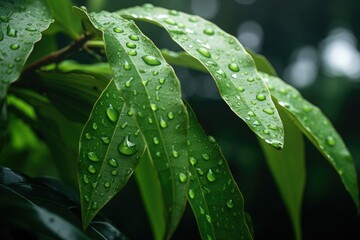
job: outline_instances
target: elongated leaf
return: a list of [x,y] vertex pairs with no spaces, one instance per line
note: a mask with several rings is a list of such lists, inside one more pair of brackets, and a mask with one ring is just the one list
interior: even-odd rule
[[164,214],[165,204],[162,195],[161,186],[158,178],[156,169],[151,159],[151,155],[148,151],[143,157],[135,171],[136,178],[142,198],[151,226],[154,238],[157,240],[161,240],[165,234],[166,230],[166,217]]
[[258,74],[253,60],[236,38],[228,34],[214,24],[199,17],[190,15],[172,10],[144,5],[144,7],[135,7],[119,11],[118,14],[129,19],[137,19],[142,20],[159,25],[164,28],[169,32],[171,38],[193,57],[202,63],[216,81],[220,94],[234,112],[245,121],[248,126],[261,138],[270,144],[277,148],[281,148],[283,144],[283,133],[282,122],[272,101],[268,90]]
[[243,197],[232,175],[225,158],[221,152],[213,137],[208,137],[203,130],[197,120],[194,114],[188,105],[189,119],[190,119],[189,140],[189,158],[191,165],[190,170],[191,174],[188,195],[188,199],[195,215],[202,239],[252,239],[250,232],[245,220],[244,203]]
[[144,151],[145,147],[138,128],[130,110],[121,97],[114,81],[111,81],[97,101],[87,122],[83,130],[80,141],[80,150],[79,179],[84,227],[86,227],[97,213],[126,183],[132,173]]
[[166,238],[170,238],[181,218],[186,204],[186,195],[189,181],[181,177],[187,174],[188,169],[187,138],[187,113],[182,101],[179,81],[170,65],[165,62],[160,52],[148,38],[144,36],[132,21],[126,20],[115,14],[104,12],[97,14],[93,13],[88,15],[82,8],[79,12],[85,20],[89,19],[95,28],[102,31],[106,50],[110,65],[115,78],[115,84],[121,92],[125,102],[133,112],[154,164],[157,170],[166,208],[164,211],[167,219]]
[[301,239],[301,216],[302,202],[306,178],[305,161],[304,152],[305,152],[302,133],[288,116],[280,110],[279,112],[284,125],[285,137],[284,148],[280,151],[274,149],[270,147],[260,139],[259,140],[262,149],[265,154],[268,165],[271,171],[279,190],[289,214],[294,230],[295,239]]
[[335,169],[339,175],[345,187],[350,194],[357,208],[359,209],[359,190],[356,171],[352,157],[342,139],[326,116],[322,113],[320,109],[304,99],[298,91],[278,78],[263,73],[261,75],[270,90],[272,95],[280,105],[299,128],[323,155]]
[[108,63],[104,63],[84,64],[79,63],[70,60],[66,60],[58,64],[57,69],[58,69],[63,72],[69,72],[76,71],[80,70],[84,72],[91,73],[101,74],[107,76],[113,75],[112,74],[110,67]]
[[48,28],[52,21],[50,13],[44,0],[33,0],[29,1],[23,0],[14,1],[4,0],[0,4],[0,41],[1,45],[0,54],[0,100],[5,96],[8,85],[18,79],[22,69],[28,57],[33,49],[34,43],[41,39],[41,32]]

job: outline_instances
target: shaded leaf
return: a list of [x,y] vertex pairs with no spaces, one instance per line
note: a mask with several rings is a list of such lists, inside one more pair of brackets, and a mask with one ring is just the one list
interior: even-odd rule
[[193,57],[202,63],[212,76],[217,84],[220,94],[234,112],[261,138],[270,144],[277,148],[281,148],[283,143],[283,133],[282,122],[272,101],[268,90],[258,74],[253,60],[236,38],[228,34],[214,24],[199,17],[172,10],[146,5],[142,7],[135,7],[119,11],[118,14],[126,18],[143,20],[160,26],[166,29],[169,33],[171,38]]
[[187,136],[187,113],[181,99],[180,83],[171,67],[162,57],[160,52],[148,38],[143,35],[133,22],[122,18],[117,15],[106,12],[87,14],[84,10],[78,9],[82,17],[86,21],[85,26],[89,26],[89,19],[93,25],[89,30],[95,27],[103,32],[105,47],[111,69],[114,75],[114,81],[125,102],[133,113],[157,171],[165,205],[164,211],[167,220],[166,239],[170,238],[181,218],[186,204],[187,181],[183,181],[180,176],[187,173],[188,167],[187,146],[186,142]]
[[320,109],[304,99],[296,89],[284,82],[279,78],[262,73],[261,75],[270,90],[272,95],[290,118],[330,163],[338,173],[345,187],[350,194],[357,208],[359,209],[359,190],[356,169],[351,155],[341,137],[326,116],[322,113]]
[[245,220],[244,203],[243,197],[232,175],[226,160],[221,151],[214,138],[207,136],[199,124],[194,114],[188,105],[189,119],[190,119],[189,138],[189,159],[191,164],[190,171],[190,182],[188,194],[188,200],[194,212],[202,239],[252,239],[250,231]]
[[95,104],[88,121],[85,125],[80,140],[79,180],[83,219],[83,225],[86,227],[103,206],[113,197],[117,194],[120,189],[126,184],[144,151],[145,147],[139,130],[128,107],[119,94],[114,81],[111,81],[107,87],[103,92]]
[[295,239],[301,239],[301,216],[302,202],[306,179],[305,158],[304,153],[305,153],[302,133],[288,116],[280,110],[279,111],[284,125],[285,135],[284,148],[280,151],[274,149],[270,147],[260,139],[259,140],[261,146],[266,158],[269,167],[275,180],[290,217],[294,230]]

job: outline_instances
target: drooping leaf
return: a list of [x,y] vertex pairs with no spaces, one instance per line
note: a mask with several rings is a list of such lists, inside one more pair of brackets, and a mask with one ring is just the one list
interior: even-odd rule
[[188,105],[189,119],[190,124],[189,133],[189,160],[191,164],[190,168],[190,181],[188,195],[188,199],[196,218],[199,230],[203,239],[253,239],[245,220],[244,203],[243,197],[232,175],[226,160],[221,151],[214,138],[206,135],[197,120],[194,114]]
[[236,38],[225,32],[216,25],[197,16],[187,14],[173,10],[169,10],[158,7],[154,7],[147,4],[142,7],[135,7],[119,11],[118,14],[126,18],[143,20],[160,26],[166,29],[169,33],[171,38],[193,57],[202,63],[212,76],[217,84],[220,94],[234,112],[261,138],[270,144],[277,148],[281,148],[283,143],[283,133],[282,122],[272,101],[268,90],[264,83],[258,74],[253,60]]
[[136,122],[130,109],[121,97],[114,81],[111,81],[107,87],[103,92],[95,104],[88,121],[84,127],[80,140],[79,167],[78,172],[84,228],[88,225],[101,208],[113,197],[117,194],[120,189],[125,185],[130,177],[144,152],[145,147]]
[[88,25],[90,19],[92,25],[103,33],[106,53],[114,76],[114,81],[127,105],[133,113],[157,171],[165,205],[164,210],[167,222],[166,234],[163,238],[170,238],[181,218],[186,204],[186,195],[189,182],[180,177],[187,173],[188,169],[187,138],[187,113],[181,99],[180,84],[173,70],[162,57],[160,52],[148,38],[144,36],[132,21],[126,20],[115,14],[105,12],[88,14],[81,8],[79,12]]
[[66,60],[58,64],[57,69],[58,69],[63,72],[69,72],[81,70],[81,71],[89,73],[101,74],[107,76],[113,75],[112,74],[110,67],[108,63],[101,63],[87,64],[83,64],[73,61],[70,60]]
[[191,56],[191,55],[184,51],[179,52],[175,52],[167,49],[162,49],[161,52],[164,57],[168,63],[173,64],[179,66],[188,67],[192,69],[204,72],[207,72],[207,69],[196,59]]
[[290,118],[286,114],[282,112],[284,110],[279,110],[284,126],[285,134],[284,148],[280,151],[270,147],[260,139],[259,140],[261,146],[266,158],[269,167],[275,180],[290,217],[293,226],[295,239],[301,240],[301,216],[302,202],[306,177],[305,162],[305,158],[304,154],[305,152],[302,133],[300,131]]
[[165,209],[164,201],[162,197],[161,185],[160,184],[156,169],[151,159],[151,154],[147,151],[144,155],[135,171],[136,180],[141,194],[144,206],[146,210],[153,234],[155,240],[161,240],[165,234],[166,230],[166,221],[165,212],[162,210]]
[[320,109],[304,99],[296,89],[276,77],[263,73],[261,75],[270,90],[272,95],[290,118],[321,153],[325,157],[338,173],[345,187],[350,194],[357,208],[359,209],[359,190],[356,169],[351,155],[341,137],[326,116],[322,113]]
[[256,67],[259,72],[263,72],[273,76],[277,76],[277,74],[274,68],[266,58],[262,55],[256,53],[249,49],[247,49],[247,51],[255,61]]

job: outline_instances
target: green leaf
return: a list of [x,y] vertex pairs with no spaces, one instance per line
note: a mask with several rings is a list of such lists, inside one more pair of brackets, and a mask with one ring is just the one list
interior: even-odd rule
[[114,81],[111,81],[107,87],[103,92],[95,104],[88,121],[84,127],[80,140],[79,181],[83,219],[83,225],[86,227],[103,206],[113,197],[117,194],[120,189],[124,186],[130,177],[144,152],[145,148],[144,144],[132,112],[121,97]]
[[166,218],[164,214],[165,204],[162,195],[161,187],[155,166],[151,160],[151,154],[147,151],[144,155],[135,171],[136,180],[141,194],[145,209],[146,209],[150,224],[152,229],[153,235],[155,240],[161,240],[165,234],[166,230]]
[[32,51],[34,44],[41,39],[41,32],[48,28],[52,21],[50,13],[44,0],[35,1],[35,0],[30,1],[20,0],[16,1],[4,0],[0,4],[0,41],[1,45],[0,56],[0,100],[5,96],[9,84],[17,80],[27,59]]
[[189,138],[189,159],[191,164],[190,171],[190,182],[188,194],[188,200],[192,208],[195,215],[202,239],[252,239],[250,231],[245,220],[244,203],[243,197],[232,175],[226,160],[221,151],[214,138],[206,135],[189,106],[188,107],[189,117],[190,121]]
[[171,67],[163,58],[160,52],[150,40],[142,34],[133,22],[107,12],[86,14],[85,10],[78,10],[85,20],[89,18],[95,28],[102,31],[107,55],[114,78],[115,83],[126,103],[134,114],[140,130],[157,171],[165,205],[164,211],[167,218],[166,239],[170,238],[181,218],[186,204],[186,195],[188,187],[188,181],[183,181],[182,175],[188,172],[187,135],[188,118],[186,110],[181,99],[180,83]]
[[269,167],[275,180],[292,222],[294,230],[295,239],[301,239],[301,216],[302,202],[306,178],[303,136],[297,127],[293,122],[286,114],[279,110],[284,126],[285,134],[284,148],[280,151],[274,149],[269,146],[260,139],[259,141],[266,158]]
[[72,8],[74,4],[71,0],[46,0],[47,3],[50,7],[52,15],[55,20],[54,26],[53,27],[65,34],[69,35],[71,38],[75,39],[79,37],[80,36],[81,28],[81,23],[80,19],[74,12]]
[[164,57],[168,63],[173,64],[179,66],[187,67],[192,69],[204,72],[208,72],[206,68],[196,59],[194,58],[186,52],[184,51],[176,52],[166,49],[162,49],[161,52]]
[[298,91],[275,76],[271,76],[264,73],[261,75],[270,90],[272,95],[283,109],[299,128],[330,163],[338,173],[345,187],[350,194],[357,208],[359,209],[359,190],[356,169],[351,155],[341,137],[326,116],[322,113],[320,109],[304,99]]
[[259,72],[263,72],[273,76],[277,76],[277,74],[275,70],[268,60],[262,55],[258,54],[257,54],[249,49],[246,49],[247,51],[251,56],[254,60],[255,61],[256,67]]
[[101,74],[105,76],[112,76],[112,73],[110,67],[108,63],[100,63],[86,64],[82,64],[71,60],[67,60],[62,62],[57,65],[57,69],[63,72],[70,72],[82,70],[80,71],[91,74]]
[[225,32],[216,25],[197,16],[191,15],[176,11],[145,5],[142,7],[135,7],[119,11],[118,14],[126,18],[143,20],[160,26],[166,29],[169,33],[171,38],[193,57],[202,63],[215,80],[222,97],[236,114],[261,138],[270,144],[277,148],[281,148],[283,144],[283,129],[281,120],[273,103],[267,87],[259,76],[253,60],[236,38]]

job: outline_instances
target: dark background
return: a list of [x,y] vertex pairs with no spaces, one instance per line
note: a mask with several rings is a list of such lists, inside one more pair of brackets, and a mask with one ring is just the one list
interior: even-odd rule
[[[276,0],[269,1],[253,0],[189,0],[183,1],[169,0],[167,1],[147,1],[155,5],[199,15],[213,22],[229,33],[238,37],[244,45],[267,57],[274,66],[280,77],[298,89],[306,99],[319,107],[330,120],[343,138],[354,158],[358,173],[360,169],[359,106],[360,100],[360,57],[358,41],[360,34],[360,1],[352,0],[310,0],[298,1]],[[245,199],[245,209],[252,217],[255,233],[255,239],[293,239],[292,228],[284,206],[254,135],[245,125],[220,99],[214,84],[209,75],[182,68],[174,67],[182,82],[183,94],[193,107],[206,132],[215,137],[222,148]],[[335,171],[310,143],[306,139],[307,178],[302,211],[303,239],[360,239],[360,222],[355,206]],[[132,239],[151,239],[151,232],[133,179],[105,209],[109,217]],[[189,207],[173,239],[200,239],[194,218]],[[142,30],[161,48],[179,49],[168,37],[164,31],[148,24],[138,23]],[[77,1],[92,10],[104,9],[110,11],[141,4],[143,1]]]

